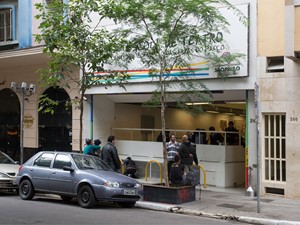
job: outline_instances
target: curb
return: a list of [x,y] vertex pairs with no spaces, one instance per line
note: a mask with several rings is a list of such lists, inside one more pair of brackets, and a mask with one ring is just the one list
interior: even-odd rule
[[258,218],[252,217],[240,216],[238,220],[238,221],[243,222],[259,224],[268,225],[300,225],[300,222],[296,221],[278,220],[270,219]]
[[135,207],[146,209],[154,210],[158,211],[173,212],[173,209],[180,209],[181,207],[174,205],[161,203],[157,203],[144,201],[137,201],[135,205]]
[[140,201],[136,202],[135,207],[152,210],[159,211],[189,215],[200,216],[217,219],[237,221],[242,222],[254,224],[271,225],[300,225],[300,222],[296,221],[277,220],[273,219],[258,218],[254,217],[240,216],[228,215],[218,214],[203,212],[198,210],[186,209],[176,205],[166,204],[162,203],[158,203],[143,201]]

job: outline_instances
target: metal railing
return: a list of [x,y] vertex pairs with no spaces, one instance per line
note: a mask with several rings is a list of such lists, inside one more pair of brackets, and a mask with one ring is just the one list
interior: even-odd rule
[[148,177],[148,166],[152,164],[153,162],[157,164],[159,166],[160,172],[160,182],[162,185],[162,167],[160,163],[158,161],[154,160],[151,160],[146,164],[145,169],[145,181],[147,181]]
[[[203,174],[203,179],[204,183],[203,184],[204,188],[206,188],[206,172],[204,168],[199,164],[198,165],[201,170],[202,170]],[[201,184],[200,183],[200,185],[201,185]]]
[[[209,139],[210,134],[217,133],[222,135],[223,141],[218,144],[223,145],[228,145],[228,137],[233,134],[234,138],[234,143],[229,143],[232,145],[242,145],[243,138],[240,132],[219,131],[197,130],[186,130],[170,129],[166,129],[166,135],[174,134],[176,137],[176,141],[181,142],[182,135],[190,135],[190,137],[195,139],[193,144],[210,144],[206,141]],[[144,141],[157,141],[157,137],[161,134],[161,129],[151,129],[131,128],[112,128],[112,134],[117,137],[117,139],[121,140]]]
[[[146,164],[145,169],[145,181],[147,181],[148,177],[148,166],[150,166],[153,162],[157,164],[159,166],[160,172],[160,184],[162,184],[162,167],[160,163],[158,161],[154,160],[151,160]],[[206,172],[204,168],[199,164],[198,165],[199,169],[201,169],[203,173],[203,178],[204,184],[203,182],[203,187],[206,188]],[[197,164],[193,164],[194,166]]]

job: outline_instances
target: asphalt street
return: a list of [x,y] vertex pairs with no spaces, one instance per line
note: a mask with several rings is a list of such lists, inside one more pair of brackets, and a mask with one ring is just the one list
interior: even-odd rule
[[200,224],[209,225],[214,224],[218,225],[229,224],[246,224],[238,222],[222,220],[177,214],[174,214],[166,212],[155,211],[137,208],[133,208],[129,209],[121,208],[112,204],[98,204],[94,209],[85,209],[80,207],[75,200],[68,203],[63,202],[58,196],[38,195],[31,201],[25,201],[20,199],[18,195],[14,194],[0,193],[0,213],[1,215],[0,224],[107,224],[129,224],[133,225],[142,224],[168,224],[172,225],[181,224]]

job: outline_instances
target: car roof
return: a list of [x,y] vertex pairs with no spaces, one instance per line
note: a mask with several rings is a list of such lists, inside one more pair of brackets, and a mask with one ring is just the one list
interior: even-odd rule
[[44,153],[53,153],[58,154],[56,153],[67,154],[75,154],[82,155],[83,153],[76,152],[72,152],[60,151],[42,151],[38,152],[39,154]]

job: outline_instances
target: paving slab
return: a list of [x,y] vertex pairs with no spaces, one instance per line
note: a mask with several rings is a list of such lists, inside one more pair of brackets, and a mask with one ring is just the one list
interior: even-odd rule
[[[149,202],[144,202],[140,201],[137,203],[137,207],[148,208],[153,210],[157,210],[178,213],[183,213],[198,216],[204,216],[223,219],[230,219],[255,224],[278,224],[276,225],[284,224],[288,225],[293,224],[300,224],[300,199],[287,199],[280,196],[274,195],[261,196],[259,206],[260,212],[258,212],[258,205],[257,198],[255,197],[246,196],[246,192],[245,188],[220,188],[209,186],[206,188],[198,186],[196,188],[196,199],[195,201],[177,205],[162,204],[158,203],[154,204]],[[147,183],[154,183],[158,181],[149,179]],[[141,183],[145,182],[144,180],[140,180]],[[147,204],[152,205],[149,208]]]

